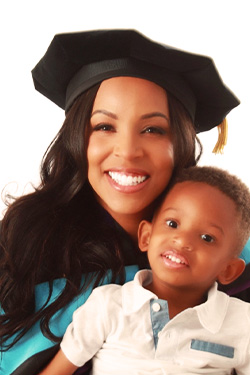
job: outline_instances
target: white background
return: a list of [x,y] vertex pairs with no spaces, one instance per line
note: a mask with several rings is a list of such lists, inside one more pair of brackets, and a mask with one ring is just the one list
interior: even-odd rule
[[[34,90],[30,72],[43,55],[55,33],[105,28],[135,28],[154,40],[193,52],[212,56],[224,81],[242,102],[228,117],[229,125],[229,135],[228,144],[223,155],[213,155],[212,151],[217,139],[217,129],[203,134],[200,138],[204,146],[204,154],[200,163],[220,166],[241,177],[244,182],[250,186],[248,137],[250,132],[249,116],[250,100],[249,88],[250,82],[250,37],[249,4],[248,0],[130,0],[53,0],[47,1],[23,0],[1,1],[0,10],[0,89],[1,95],[0,106],[0,189],[2,200],[7,193],[19,195],[30,190],[30,183],[39,184],[39,167],[41,159],[47,147],[59,129],[64,119],[64,112]],[[0,206],[0,216],[5,207],[1,199]]]

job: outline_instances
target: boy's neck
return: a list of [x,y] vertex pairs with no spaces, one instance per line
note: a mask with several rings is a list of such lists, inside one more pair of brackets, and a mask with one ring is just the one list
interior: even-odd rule
[[199,305],[203,303],[207,300],[207,296],[208,290],[197,290],[185,288],[166,287],[162,288],[160,286],[156,286],[152,281],[151,283],[145,286],[145,288],[156,294],[159,299],[167,300],[168,304],[169,314],[170,319],[171,319],[181,312],[187,309],[187,308],[191,308]]

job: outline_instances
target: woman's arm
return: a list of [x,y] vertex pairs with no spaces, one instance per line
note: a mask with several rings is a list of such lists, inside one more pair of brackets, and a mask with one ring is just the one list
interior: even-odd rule
[[37,375],[71,375],[79,368],[76,366],[67,359],[62,350],[59,350],[58,352],[48,365]]

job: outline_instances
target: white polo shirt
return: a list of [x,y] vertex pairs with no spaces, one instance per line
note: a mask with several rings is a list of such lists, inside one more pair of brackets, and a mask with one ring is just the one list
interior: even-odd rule
[[217,290],[217,283],[210,289],[207,301],[199,306],[185,310],[170,320],[169,318],[167,301],[161,300],[153,293],[142,287],[150,282],[152,277],[151,271],[145,270],[137,272],[134,280],[121,286],[112,284],[99,287],[95,289],[85,304],[75,311],[73,321],[69,326],[61,344],[61,348],[68,359],[79,367],[93,357],[93,374],[114,375],[123,375],[190,374],[233,374],[232,369],[236,369],[238,375],[250,375],[250,304],[228,296]]

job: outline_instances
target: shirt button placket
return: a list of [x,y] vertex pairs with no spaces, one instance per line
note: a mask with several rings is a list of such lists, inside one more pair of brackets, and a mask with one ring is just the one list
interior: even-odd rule
[[163,328],[167,323],[169,321],[169,317],[167,301],[158,299],[152,299],[150,302],[150,308],[151,322],[153,334],[155,349],[157,348],[158,341],[160,334],[160,333]]

